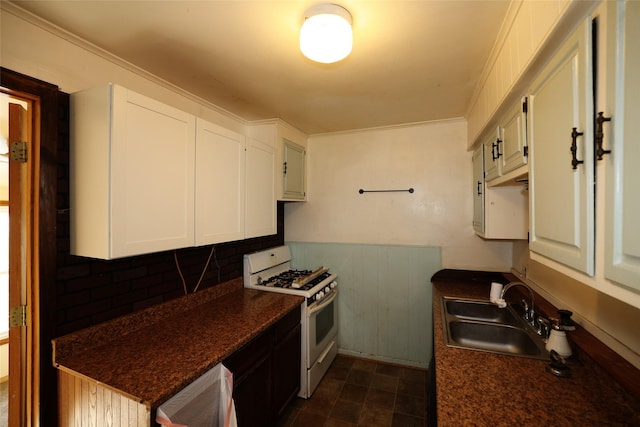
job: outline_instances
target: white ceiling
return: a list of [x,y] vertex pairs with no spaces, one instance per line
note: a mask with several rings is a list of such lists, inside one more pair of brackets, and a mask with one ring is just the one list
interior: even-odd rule
[[339,63],[327,65],[315,63],[303,57],[298,48],[298,34],[305,9],[319,2],[314,0],[144,1],[89,1],[50,0],[46,1],[13,1],[19,6],[168,81],[248,120],[280,118],[309,134],[451,118],[464,116],[509,4],[508,0],[338,0],[353,16],[354,47],[351,55]]

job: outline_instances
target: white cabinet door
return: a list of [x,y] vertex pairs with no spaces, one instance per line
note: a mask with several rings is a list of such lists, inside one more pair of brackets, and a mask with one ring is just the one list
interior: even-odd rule
[[605,277],[636,290],[640,290],[640,227],[638,223],[640,216],[640,169],[638,165],[640,156],[640,2],[634,1],[618,2],[610,9],[615,18],[609,20],[611,28],[609,35],[613,43],[609,45],[608,51],[615,52],[615,72],[607,76],[611,83],[607,89],[612,119],[611,123],[604,123],[605,128],[611,127],[612,132],[606,133],[613,136],[604,144],[610,144],[611,153],[604,156],[607,168],[606,209],[605,215],[606,233],[606,242]]
[[198,118],[196,122],[196,157],[195,200],[195,245],[202,245],[244,239],[245,172],[245,136]]
[[[591,35],[591,19],[584,22],[553,56],[530,89],[528,117],[530,150],[530,194],[531,210],[530,227],[531,235],[530,250],[590,275],[594,274],[594,218],[593,105]],[[573,167],[570,149],[573,128],[582,135],[575,137],[577,159],[584,162]]]
[[495,179],[506,175],[527,164],[526,139],[526,112],[523,104],[517,102],[499,122],[495,136],[487,138],[484,144],[484,155],[485,177],[486,181],[492,186],[496,183]]
[[499,142],[498,133],[495,134],[488,137],[484,143],[484,172],[486,181],[490,181],[500,176],[500,169],[499,165],[500,161],[499,150]]
[[192,246],[194,241],[194,165],[195,117],[191,115],[116,85],[110,85],[88,90],[71,96],[72,127],[71,136],[71,252],[77,255],[109,259]]
[[482,235],[484,234],[484,179],[483,156],[484,146],[480,145],[474,152],[472,157],[473,167],[473,184],[474,206],[473,225],[475,233]]
[[527,164],[526,147],[526,117],[522,104],[519,103],[512,108],[500,124],[498,129],[499,137],[500,174],[503,175],[524,165]]
[[[515,240],[528,239],[528,199],[527,194],[522,185],[508,185],[489,187],[485,181],[483,167],[483,151],[490,143],[480,144],[473,154],[473,171],[474,211],[473,224],[475,233],[486,239],[504,239]],[[484,157],[488,156],[485,151]]]
[[298,199],[303,200],[305,197],[305,149],[302,147],[286,139],[283,139],[283,195],[285,199]]
[[277,230],[276,216],[275,177],[275,149],[273,144],[269,144],[252,137],[247,139],[246,160],[246,195],[245,236],[248,238],[276,234]]

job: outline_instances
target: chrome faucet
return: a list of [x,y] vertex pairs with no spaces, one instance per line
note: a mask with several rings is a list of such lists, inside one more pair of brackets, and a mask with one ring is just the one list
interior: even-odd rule
[[538,329],[539,323],[536,318],[535,307],[535,300],[534,295],[532,290],[529,286],[522,282],[514,281],[516,282],[511,282],[504,286],[500,296],[500,300],[504,301],[504,297],[507,291],[511,288],[518,285],[525,287],[528,291],[530,296],[530,305],[527,305],[523,299],[524,311],[524,319],[531,324],[534,328]]

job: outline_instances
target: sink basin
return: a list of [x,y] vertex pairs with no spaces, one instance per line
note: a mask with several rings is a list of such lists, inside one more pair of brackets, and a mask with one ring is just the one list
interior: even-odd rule
[[458,318],[491,322],[506,324],[517,325],[521,325],[521,320],[511,307],[504,309],[500,308],[496,305],[486,301],[471,300],[465,299],[454,299],[444,298],[444,304],[446,312],[450,315]]
[[545,343],[529,324],[522,319],[511,306],[502,309],[487,301],[442,297],[442,311],[445,339],[448,346],[492,353],[545,360],[549,360],[549,356],[545,348]]
[[541,339],[532,337],[524,329],[510,325],[495,324],[467,321],[453,321],[448,323],[448,329],[451,346],[524,357],[548,359],[548,355]]

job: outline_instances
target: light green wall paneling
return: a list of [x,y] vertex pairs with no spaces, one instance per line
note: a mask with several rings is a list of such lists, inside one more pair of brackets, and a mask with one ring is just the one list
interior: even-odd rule
[[339,310],[339,348],[341,353],[396,363],[426,368],[432,353],[432,294],[430,277],[441,268],[441,251],[439,247],[287,242],[292,252],[293,267],[314,269],[322,265],[338,274],[339,292],[338,304]]

